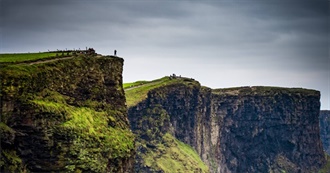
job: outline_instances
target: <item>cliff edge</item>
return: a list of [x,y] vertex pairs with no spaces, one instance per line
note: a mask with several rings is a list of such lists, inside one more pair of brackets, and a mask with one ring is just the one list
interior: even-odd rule
[[[126,88],[126,95],[129,108],[128,112],[132,130],[137,136],[138,140],[142,141],[138,146],[136,164],[149,172],[170,172],[157,165],[148,164],[149,153],[162,153],[166,156],[166,145],[161,147],[156,141],[169,134],[179,141],[192,146],[194,150],[207,165],[209,169],[204,171],[227,173],[233,172],[316,172],[326,162],[319,135],[319,123],[320,95],[319,91],[297,88],[259,87],[243,87],[224,89],[212,89],[201,86],[196,80],[185,78],[176,78],[166,77],[152,82],[144,82],[130,83],[131,89]],[[199,173],[204,170],[194,170]]]
[[1,137],[1,172],[132,172],[135,152],[133,135],[130,131],[127,116],[127,111],[122,83],[123,58],[106,56],[99,57],[84,55],[70,59],[34,64],[22,64],[2,66],[0,70],[1,82],[1,97],[0,103],[1,121],[0,125]]

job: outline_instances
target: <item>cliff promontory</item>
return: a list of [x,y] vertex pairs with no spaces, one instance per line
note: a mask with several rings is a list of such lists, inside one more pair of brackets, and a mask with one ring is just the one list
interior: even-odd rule
[[127,111],[122,83],[123,59],[109,56],[92,56],[84,55],[73,58],[30,64],[26,63],[1,66],[0,72],[1,82],[1,98],[0,103],[1,121],[0,125],[1,137],[1,172],[132,172],[135,152],[133,135],[130,131],[127,116]]
[[[319,123],[320,95],[319,91],[297,88],[261,87],[244,87],[224,89],[212,89],[201,86],[196,80],[178,77],[166,77],[152,82],[141,81],[126,85],[126,93],[129,118],[133,132],[137,134],[138,146],[136,161],[136,167],[145,172],[172,172],[174,167],[170,164],[174,159],[177,163],[186,164],[178,158],[179,154],[173,157],[166,157],[171,146],[167,140],[168,136],[183,143],[191,146],[194,150],[207,165],[209,169],[191,169],[184,166],[174,172],[202,172],[207,171],[224,173],[230,172],[316,172],[326,162],[319,134]],[[163,168],[161,163],[149,161],[153,158],[161,158],[169,167]]]

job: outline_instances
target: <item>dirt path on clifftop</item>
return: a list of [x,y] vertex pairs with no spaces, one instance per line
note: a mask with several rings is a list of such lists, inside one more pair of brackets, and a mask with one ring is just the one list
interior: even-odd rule
[[33,62],[28,63],[30,62],[18,63],[21,64],[31,65],[45,63],[52,62],[60,60],[63,60],[75,58],[76,57],[65,57],[63,58],[58,58],[47,60],[41,61],[43,60],[39,61]]

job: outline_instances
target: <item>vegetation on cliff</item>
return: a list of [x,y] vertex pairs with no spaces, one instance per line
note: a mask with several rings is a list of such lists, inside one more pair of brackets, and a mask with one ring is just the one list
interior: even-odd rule
[[[320,104],[320,91],[297,88],[265,87],[260,86],[252,87],[242,87],[222,89],[212,89],[200,86],[198,82],[186,78],[184,79],[174,79],[178,82],[149,89],[145,88],[148,92],[137,100],[137,104],[132,104],[128,109],[131,128],[137,136],[138,144],[136,167],[146,172],[158,172],[160,165],[148,163],[148,158],[158,158],[163,156],[155,154],[154,150],[158,152],[158,147],[162,148],[157,141],[162,141],[162,137],[168,134],[180,141],[191,145],[209,168],[210,172],[299,172],[303,170],[307,172],[316,172],[325,163],[324,155],[319,137],[318,119]],[[143,84],[139,82],[140,87],[151,85],[155,82]]]
[[57,53],[52,53],[44,52],[42,53],[24,53],[6,54],[0,54],[0,63],[7,62],[16,62],[31,61],[41,59],[53,57],[55,57]]
[[124,82],[123,87],[125,90],[127,105],[129,107],[135,106],[137,104],[142,101],[146,98],[149,91],[153,89],[165,86],[168,86],[172,84],[179,84],[177,83],[187,84],[191,83],[192,79],[177,77],[175,78],[166,76],[162,78],[151,81],[140,81],[129,83],[125,83]]
[[215,94],[224,95],[228,95],[247,96],[251,96],[255,95],[262,96],[274,96],[277,94],[285,94],[290,95],[297,94],[310,95],[312,96],[316,94],[319,94],[319,91],[309,89],[299,88],[288,88],[269,86],[247,86],[245,87],[238,87],[228,88],[218,89],[214,89],[211,91]]
[[152,107],[144,107],[138,112],[132,113],[135,109],[139,109],[139,105],[145,103],[145,99],[152,95],[156,95],[165,99],[168,88],[187,87],[186,88],[199,86],[199,83],[191,79],[183,78],[164,77],[153,81],[139,81],[134,83],[124,84],[127,99],[129,107],[129,114],[132,130],[137,135],[137,139],[136,147],[137,145],[136,165],[135,163],[136,172],[164,172],[168,173],[173,172],[209,172],[208,168],[202,161],[194,149],[190,146],[182,142],[173,136],[174,129],[170,126],[170,118],[165,109],[155,101]]
[[170,173],[174,172],[178,173],[201,172],[209,172],[207,167],[202,161],[199,156],[194,149],[190,146],[178,140],[170,134],[166,132],[159,141],[154,141],[151,143],[145,140],[140,140],[138,144],[141,148],[139,154],[142,158],[144,162],[142,163],[144,167],[149,168],[154,171],[161,171],[166,173]]
[[124,92],[122,88],[122,75],[123,59],[114,57],[98,57],[80,56],[69,60],[61,60],[31,65],[7,65],[0,68],[1,84],[1,122],[0,126],[1,136],[1,172],[75,172],[124,172],[132,169],[131,164],[135,153],[133,133],[129,130]]

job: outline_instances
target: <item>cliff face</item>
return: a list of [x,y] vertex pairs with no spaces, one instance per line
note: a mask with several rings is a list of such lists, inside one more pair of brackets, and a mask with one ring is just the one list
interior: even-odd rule
[[13,65],[1,67],[0,71],[1,81],[1,122],[0,126],[1,134],[1,172],[22,172],[26,171],[37,172],[79,172],[83,171],[92,172],[131,172],[134,160],[134,138],[129,129],[125,99],[122,82],[123,59],[111,57],[77,57],[77,58],[32,65]]
[[210,112],[216,117],[220,117],[219,125],[220,129],[218,136],[219,146],[222,146],[220,151],[215,151],[223,154],[223,158],[219,160],[222,166],[221,170],[229,170],[233,172],[263,172],[272,171],[279,172],[282,170],[289,172],[313,172],[319,169],[324,162],[324,156],[320,139],[319,134],[318,118],[320,105],[319,100],[319,92],[310,90],[257,87],[248,87],[232,90],[217,90],[213,92],[213,110]]
[[330,154],[330,111],[328,110],[324,110],[320,111],[320,134],[323,145],[323,147],[325,151],[329,156]]
[[[164,82],[165,84],[154,90],[148,92],[146,99],[136,105],[129,108],[128,112],[132,130],[137,136],[137,151],[135,168],[135,172],[164,172],[168,173],[173,172],[180,172],[184,173],[191,172],[209,172],[209,170],[201,160],[196,152],[190,147],[188,142],[183,140],[193,141],[189,138],[194,136],[194,130],[195,117],[191,116],[195,112],[193,104],[198,103],[193,96],[198,91],[200,86],[195,82],[190,80],[182,81],[183,80],[177,81],[173,79],[172,80]],[[126,91],[126,96],[131,94]]]
[[[214,90],[200,86],[198,82],[184,79],[173,79],[181,82],[171,84],[151,90],[143,101],[129,108],[129,117],[132,129],[142,139],[150,137],[143,128],[156,121],[146,121],[150,116],[154,120],[162,120],[161,124],[151,130],[156,136],[161,136],[165,133],[169,133],[179,140],[192,146],[208,166],[211,172],[312,172],[317,170],[324,164],[325,160],[319,136],[318,118],[320,105],[319,99],[320,95],[318,91],[302,89],[295,89],[268,87],[248,87]],[[164,116],[146,111],[155,108],[162,110]],[[140,148],[156,147],[150,144]],[[144,163],[143,158],[138,158],[139,162]],[[143,155],[140,150],[137,155]]]

